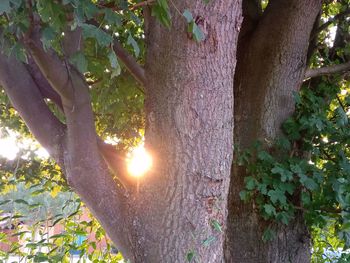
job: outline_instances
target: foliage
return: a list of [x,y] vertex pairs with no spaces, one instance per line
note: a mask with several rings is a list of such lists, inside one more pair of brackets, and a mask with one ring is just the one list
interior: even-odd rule
[[[269,145],[257,142],[252,148],[239,153],[238,163],[246,167],[250,175],[245,178],[246,188],[240,193],[244,201],[252,200],[263,217],[270,222],[289,223],[296,213],[303,212],[312,231],[314,243],[314,261],[319,262],[325,258],[325,250],[333,250],[339,254],[338,248],[347,249],[350,245],[350,203],[349,122],[350,90],[348,81],[335,78],[325,78],[311,87],[306,83],[300,94],[295,94],[296,110],[295,115],[286,121],[283,128],[284,136]],[[89,84],[97,131],[102,138],[117,141],[125,149],[140,141],[144,131],[145,123],[142,88],[125,69],[112,47],[113,41],[118,40],[125,49],[134,55],[138,62],[144,63],[145,53],[142,10],[134,7],[142,1],[46,0],[31,1],[17,0],[1,0],[0,8],[1,46],[7,46],[7,54],[15,54],[20,61],[28,63],[28,55],[19,40],[30,30],[30,22],[33,12],[42,24],[41,41],[46,49],[53,48],[63,60],[74,65],[85,77]],[[17,227],[15,235],[28,239],[28,258],[34,262],[46,260],[53,262],[66,262],[70,250],[80,250],[82,255],[91,247],[96,249],[96,243],[86,240],[78,248],[74,242],[77,235],[87,236],[87,231],[94,232],[98,239],[102,239],[105,233],[96,220],[81,221],[80,200],[71,193],[60,170],[52,161],[38,159],[32,150],[22,150],[15,161],[1,159],[0,209],[4,212],[13,212],[11,218]],[[349,44],[333,49],[329,43],[330,30],[323,30],[318,37],[318,48],[310,60],[311,67],[342,63],[350,53]],[[2,90],[0,96],[0,126],[15,130],[27,138],[33,138]],[[172,27],[170,6],[173,1],[157,0],[152,2],[151,15],[167,28]],[[180,10],[175,6],[175,10],[182,16],[189,35],[195,42],[203,41],[205,36],[198,25],[197,19],[189,9]],[[64,53],[63,46],[64,35],[78,27],[82,28],[83,48],[70,55]],[[325,21],[346,9],[346,1],[324,4],[321,21]],[[94,252],[88,256],[96,262],[119,261],[121,255],[111,256],[109,244],[106,252]],[[63,224],[66,232],[48,238],[46,224]],[[64,122],[60,109],[48,100],[51,110]],[[274,236],[272,223],[264,235],[264,239],[268,240]],[[22,231],[19,221],[31,222],[29,230]],[[19,249],[20,244],[14,242],[12,252],[26,256]],[[195,251],[189,251],[186,259],[190,262],[196,258]],[[212,224],[215,231],[222,232],[222,226],[214,220]],[[42,237],[39,241],[30,238],[38,230]],[[347,23],[338,23],[338,27],[349,31]],[[51,251],[45,255],[39,250],[45,246]],[[348,254],[344,253],[340,256],[346,260]],[[264,9],[269,1],[262,1]],[[92,17],[96,20],[95,24],[90,23]]]
[[[0,242],[10,244],[9,252],[0,251],[0,257],[3,261],[13,254],[26,258],[30,262],[69,262],[71,251],[77,251],[81,257],[86,257],[94,262],[123,262],[121,254],[112,254],[113,248],[103,229],[91,215],[86,218],[87,208],[81,209],[82,204],[80,200],[67,186],[55,164],[48,160],[39,160],[35,154],[27,155],[22,155],[13,161],[2,159],[0,173],[2,179],[1,183],[0,206],[1,212],[0,223],[12,229],[11,235],[0,234]],[[50,235],[50,228],[55,226],[63,230],[59,233]],[[94,237],[86,240],[77,244],[77,237]],[[99,243],[107,241],[106,249],[100,250]],[[18,241],[14,241],[12,237],[18,237]]]
[[350,136],[349,123],[349,112],[350,100],[348,84],[341,81],[337,84],[322,82],[315,91],[305,86],[300,93],[295,95],[296,103],[296,111],[293,117],[289,118],[283,125],[284,136],[277,139],[267,151],[260,142],[256,143],[252,149],[243,152],[238,159],[239,164],[246,166],[250,176],[245,177],[246,189],[240,193],[241,199],[247,201],[253,199],[264,219],[276,221],[287,225],[297,212],[303,212],[308,225],[321,231],[332,227],[334,233],[343,241],[343,249],[349,248],[350,242],[350,198],[350,163],[349,140]]

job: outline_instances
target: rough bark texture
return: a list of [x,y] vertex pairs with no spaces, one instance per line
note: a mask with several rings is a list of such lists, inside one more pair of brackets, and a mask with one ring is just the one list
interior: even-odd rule
[[[191,1],[169,0],[172,12],[172,29],[166,29],[151,17],[146,34],[148,50],[145,69],[136,66],[130,56],[125,56],[123,61],[145,87],[147,123],[146,132],[146,145],[155,160],[152,171],[136,183],[126,179],[127,190],[120,186],[109,173],[108,167],[119,171],[118,176],[123,176],[125,168],[120,158],[110,147],[99,140],[96,134],[88,88],[82,76],[68,63],[63,61],[54,51],[44,52],[39,37],[26,39],[26,45],[33,58],[28,66],[0,54],[0,82],[13,104],[36,138],[53,156],[63,169],[70,184],[95,215],[124,256],[134,262],[185,262],[187,256],[193,256],[197,262],[220,262],[224,260],[235,263],[308,262],[310,257],[310,241],[301,213],[287,226],[279,226],[277,238],[272,243],[262,243],[261,238],[265,225],[251,205],[241,203],[238,193],[244,188],[245,170],[234,165],[230,183],[230,174],[234,142],[243,149],[258,139],[265,141],[267,145],[280,134],[280,125],[294,110],[293,92],[299,89],[305,71],[309,38],[314,23],[321,6],[321,0],[271,0],[263,15],[259,0],[244,0],[245,19],[236,55],[237,40],[241,24],[241,0],[215,0],[205,4],[203,0]],[[187,32],[187,20],[180,14],[186,9],[190,9],[197,24],[204,32],[205,40],[197,44]],[[49,98],[61,107],[66,118],[66,124],[59,122],[45,104],[44,97]],[[238,66],[234,80],[236,56],[238,60]]]
[[135,198],[135,208],[136,216],[133,223],[136,228],[137,262],[185,262],[187,254],[193,252],[198,262],[221,262],[223,258],[223,248],[224,234],[214,229],[213,222],[219,222],[226,229],[227,205],[227,198],[232,158],[233,122],[232,114],[233,108],[233,73],[235,68],[236,46],[241,20],[239,1],[212,1],[207,5],[202,1],[173,1],[180,13],[186,8],[190,10],[205,34],[206,40],[198,44],[186,32],[186,20],[173,9],[172,26],[171,32],[155,21],[151,21],[148,39],[148,52],[146,68],[147,83],[146,90],[146,109],[147,117],[146,143],[154,158],[154,166],[151,173],[139,182],[139,191]]
[[[258,21],[246,13],[245,19],[256,21],[248,23],[244,21],[243,25],[249,26],[240,37],[238,49],[239,53],[235,78],[235,144],[241,149],[251,146],[258,139],[264,142],[267,148],[271,143],[281,132],[280,127],[283,121],[293,113],[294,109],[293,91],[298,91],[301,85],[305,69],[309,39],[312,28],[321,6],[321,0],[307,0],[279,1],[275,0],[270,2],[264,13]],[[276,262],[310,262],[310,244],[309,235],[302,218],[302,214],[298,214],[293,222],[286,226],[277,226],[277,237],[274,241],[266,243],[262,242],[262,234],[267,224],[261,220],[251,204],[243,204],[239,197],[239,193],[244,187],[245,168],[234,165],[232,171],[233,175],[231,183],[230,194],[229,217],[226,247],[226,261],[235,263]]]

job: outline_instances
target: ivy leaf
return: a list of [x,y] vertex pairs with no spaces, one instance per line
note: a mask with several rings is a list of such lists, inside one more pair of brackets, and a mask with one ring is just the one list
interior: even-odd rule
[[254,189],[256,184],[255,182],[255,178],[251,176],[247,176],[249,177],[245,177],[246,189],[248,190],[252,190]]
[[258,154],[258,159],[262,161],[273,162],[274,160],[272,156],[268,153],[265,151],[259,151]]
[[240,192],[239,195],[241,200],[244,201],[248,201],[250,197],[249,192],[244,190]]
[[262,238],[263,241],[265,242],[273,240],[275,238],[276,234],[274,230],[272,228],[268,227],[264,232]]
[[277,174],[281,175],[281,180],[282,182],[286,182],[288,180],[292,180],[293,178],[293,174],[288,170],[279,165],[275,165],[277,166],[273,166],[275,167],[271,169],[271,171],[273,174]]
[[274,206],[270,204],[265,204],[263,207],[265,212],[267,215],[272,217],[272,216],[276,215],[276,210]]
[[278,213],[277,212],[276,219],[278,220],[283,223],[283,224],[288,225],[289,222],[291,217],[290,216],[287,212],[283,211]]
[[311,178],[308,177],[302,182],[305,187],[310,190],[314,191],[314,190],[318,189],[318,184]]
[[270,190],[268,193],[268,197],[269,195],[271,200],[274,204],[278,201],[283,205],[286,204],[286,197],[283,191],[282,191],[278,189],[274,190]]

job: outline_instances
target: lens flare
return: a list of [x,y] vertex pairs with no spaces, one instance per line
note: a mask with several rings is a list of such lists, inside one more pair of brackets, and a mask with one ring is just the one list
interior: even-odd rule
[[147,152],[143,145],[142,145],[133,149],[127,161],[127,168],[128,172],[131,176],[138,177],[142,177],[145,173],[151,169],[153,162],[151,155]]

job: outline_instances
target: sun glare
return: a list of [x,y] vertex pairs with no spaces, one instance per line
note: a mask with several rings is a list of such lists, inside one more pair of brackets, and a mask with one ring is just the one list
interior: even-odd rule
[[137,147],[132,150],[129,157],[127,161],[127,167],[128,173],[132,176],[137,177],[141,177],[148,171],[149,171],[152,166],[153,161],[151,156],[146,150],[143,145]]
[[8,137],[6,138],[0,138],[0,156],[4,157],[10,160],[14,160],[16,157],[19,151],[19,149],[17,145],[14,137]]

